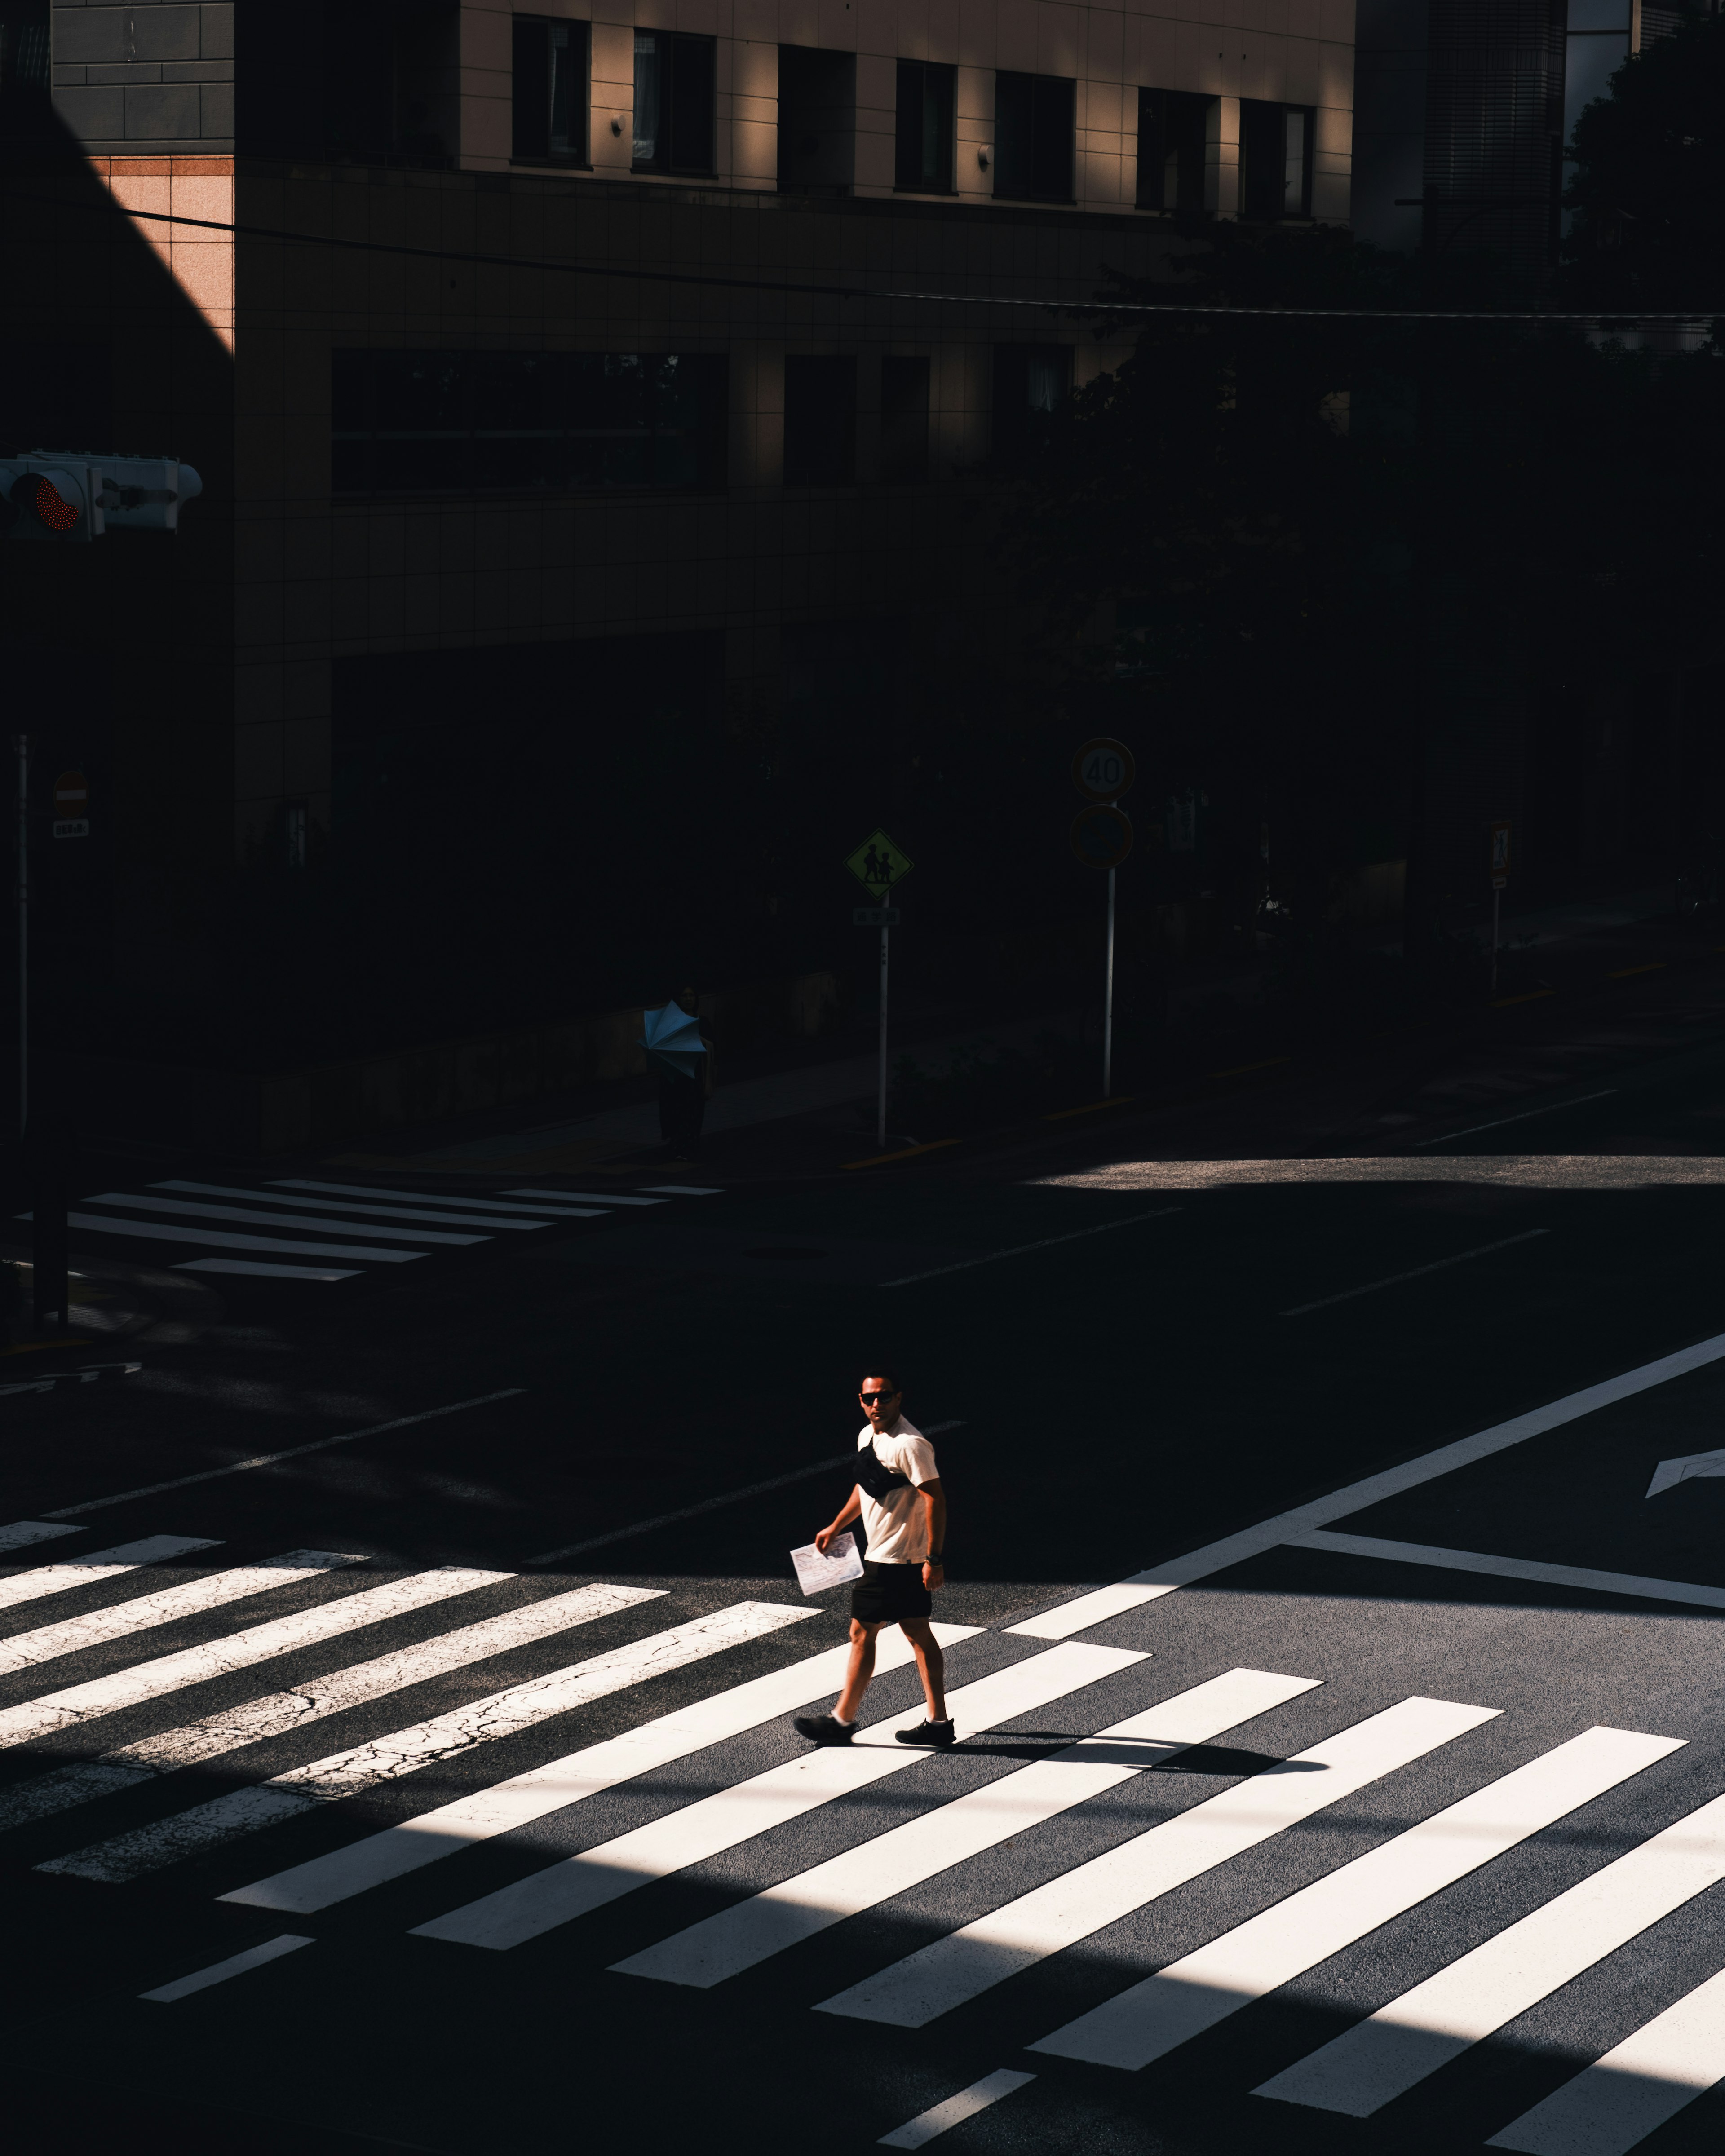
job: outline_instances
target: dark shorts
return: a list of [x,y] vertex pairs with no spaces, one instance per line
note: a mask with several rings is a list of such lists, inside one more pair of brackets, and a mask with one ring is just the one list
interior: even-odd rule
[[922,1584],[922,1563],[878,1563],[864,1558],[864,1578],[852,1587],[851,1618],[865,1625],[892,1624],[906,1619],[928,1618],[932,1613],[932,1597]]

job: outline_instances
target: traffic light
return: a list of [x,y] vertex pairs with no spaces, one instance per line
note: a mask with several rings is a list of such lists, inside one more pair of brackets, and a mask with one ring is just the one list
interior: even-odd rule
[[59,452],[39,452],[22,457],[0,459],[0,536],[55,543],[83,543],[103,535],[107,527],[177,531],[180,506],[203,490],[196,470],[175,459]]

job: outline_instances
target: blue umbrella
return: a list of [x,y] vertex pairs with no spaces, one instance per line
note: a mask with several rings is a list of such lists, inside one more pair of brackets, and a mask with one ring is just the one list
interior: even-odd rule
[[696,1017],[692,1017],[674,1003],[664,1007],[644,1010],[644,1034],[639,1044],[646,1050],[649,1057],[680,1076],[693,1078],[705,1050]]

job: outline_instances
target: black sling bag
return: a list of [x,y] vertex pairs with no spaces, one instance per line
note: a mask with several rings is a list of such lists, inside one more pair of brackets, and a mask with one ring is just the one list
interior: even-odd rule
[[880,1459],[871,1435],[868,1447],[859,1449],[855,1480],[858,1486],[877,1502],[883,1502],[892,1491],[911,1486],[908,1476],[887,1467]]

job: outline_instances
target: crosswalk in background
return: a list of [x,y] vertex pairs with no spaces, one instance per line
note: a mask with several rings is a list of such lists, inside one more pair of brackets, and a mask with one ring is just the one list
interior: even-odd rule
[[[591,1958],[579,1919],[750,1842],[793,1851],[799,1825],[894,1779],[895,1824],[600,1966],[614,1982],[714,1992],[798,1951],[807,2010],[849,2022],[925,2030],[1012,1980],[1017,2020],[1061,1955],[1254,1852],[1289,1863],[1281,1895],[1169,1961],[1113,1959],[1113,1990],[1076,2017],[1050,2004],[1042,2032],[999,2071],[882,2138],[912,2148],[1028,2085],[1047,2059],[1117,2073],[1148,2067],[1619,1790],[1636,1792],[1655,1826],[1277,2073],[1238,2092],[1334,2116],[1370,2118],[1568,1985],[1597,1984],[1611,2043],[1530,2109],[1497,2122],[1485,2145],[1545,2156],[1608,2156],[1633,2148],[1725,2076],[1725,1966],[1649,2016],[1602,1966],[1725,1880],[1725,1792],[1667,1816],[1686,1736],[1584,1726],[1470,1786],[1450,1748],[1512,1714],[1488,1702],[1412,1695],[1338,1720],[1319,1741],[1172,1810],[1158,1768],[1199,1747],[1254,1743],[1261,1718],[1324,1694],[1325,1681],[1297,1671],[1230,1666],[1166,1691],[1147,1650],[1053,1636],[1047,1620],[1002,1631],[938,1625],[961,1741],[1060,1711],[1094,1730],[954,1795],[937,1785],[930,1755],[896,1741],[923,1715],[922,1702],[864,1727],[850,1748],[803,1749],[785,1718],[831,1701],[848,1649],[800,1645],[811,1604],[742,1599],[679,1616],[670,1590],[590,1581],[571,1589],[503,1570],[449,1565],[403,1574],[347,1552],[300,1548],[224,1564],[218,1541],[167,1532],[64,1555],[80,1527],[23,1521],[0,1529],[0,1854],[26,1834],[36,1872],[117,1888],[200,1859],[198,1892],[257,1916],[263,1936],[202,1967],[166,1965],[141,1998],[170,2008],[290,1958],[308,1973],[344,1944],[295,1925],[409,1880],[418,1903],[405,1932],[457,1948],[449,1981],[485,1983],[496,1956],[544,1939],[578,1966]],[[851,1981],[819,1980],[825,1939],[852,1919],[987,1855],[995,1887],[983,1913]],[[521,1875],[480,1894],[463,1884],[471,1852],[567,1811],[578,1843],[581,1804],[675,1764],[673,1802],[625,1832],[546,1861],[543,1840],[516,1845]],[[369,1826],[361,1802],[336,1845],[283,1865],[253,1840],[296,1818],[365,1798],[455,1761],[471,1772],[465,1793]],[[465,1679],[457,1704],[343,1743],[336,1717],[531,1645],[551,1650],[556,1666],[491,1690]],[[697,1663],[711,1665],[699,1697],[570,1750],[552,1727],[562,1716]],[[1393,1775],[1414,1818],[1358,1855],[1312,1869],[1336,1808]],[[1144,1824],[1048,1876],[1054,1825],[1156,1789]],[[713,1764],[729,1740],[774,1738],[775,1763],[729,1779]],[[487,1779],[487,1748],[544,1729],[543,1757]],[[1086,1703],[1126,1678],[1148,1703],[1111,1720]],[[271,1688],[271,1664],[317,1647],[332,1666]],[[725,1658],[752,1645],[788,1658],[740,1681]],[[296,1756],[273,1774],[249,1775],[246,1748],[269,1743]],[[907,1669],[908,1644],[895,1631],[880,1639],[880,1671]],[[149,1732],[106,1743],[110,1718],[143,1710]],[[193,1773],[219,1764],[220,1793],[191,1801]],[[226,1704],[200,1712],[198,1688],[222,1681]],[[582,1628],[605,1621],[605,1645],[583,1652]],[[192,1619],[198,1642],[173,1646],[167,1630]]]
[[193,1246],[198,1255],[171,1260],[172,1269],[191,1272],[333,1283],[377,1270],[578,1221],[598,1220],[641,1208],[721,1194],[714,1188],[680,1184],[644,1184],[633,1190],[598,1193],[516,1188],[472,1196],[300,1178],[286,1178],[254,1187],[175,1178],[150,1184],[141,1191],[107,1190],[79,1199],[68,1213],[69,1225],[82,1247],[113,1239],[120,1247],[142,1244]]

